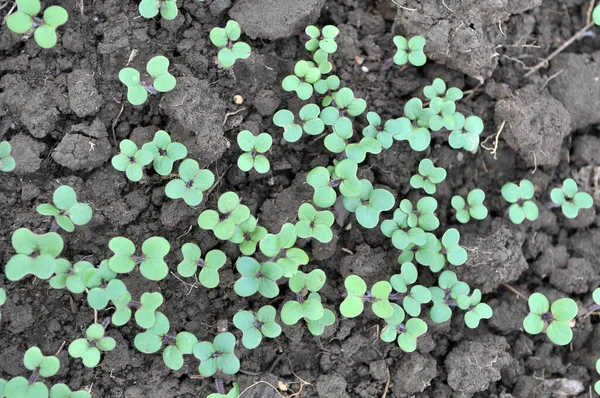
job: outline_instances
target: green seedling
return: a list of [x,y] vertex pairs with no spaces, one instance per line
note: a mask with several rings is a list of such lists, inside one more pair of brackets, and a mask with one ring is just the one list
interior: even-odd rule
[[380,335],[381,341],[390,342],[396,340],[399,347],[406,352],[414,352],[417,344],[417,338],[427,332],[427,325],[423,320],[416,318],[408,319],[405,323],[405,315],[404,310],[398,305],[392,302],[393,314],[385,320],[387,324],[382,331]]
[[229,20],[224,28],[215,27],[210,32],[210,39],[213,44],[220,49],[217,56],[220,65],[224,68],[229,68],[233,66],[238,59],[247,59],[251,53],[251,48],[247,43],[241,42],[237,42],[241,35],[241,29],[239,23],[233,20]]
[[255,253],[258,242],[265,238],[268,232],[264,227],[257,225],[257,220],[254,216],[250,215],[248,219],[241,224],[235,226],[234,232],[229,240],[234,243],[238,244],[241,253],[246,256],[249,256]]
[[552,201],[557,207],[561,207],[563,214],[568,218],[574,218],[578,216],[579,210],[583,208],[587,209],[593,207],[593,199],[591,195],[585,192],[578,192],[578,187],[576,182],[570,178],[566,178],[563,183],[562,188],[553,188],[550,195]]
[[219,370],[226,374],[234,374],[238,372],[240,368],[240,364],[239,360],[235,355],[234,351],[236,340],[235,336],[229,332],[225,332],[217,335],[212,342],[203,341],[196,344],[193,349],[193,355],[202,362],[197,370],[202,376],[209,377],[215,374]]
[[153,155],[153,168],[160,176],[167,176],[172,173],[174,161],[184,159],[187,155],[187,149],[183,144],[171,141],[169,134],[165,130],[160,130],[155,133],[153,141],[143,145],[142,148],[150,151]]
[[259,243],[260,251],[266,256],[272,258],[278,257],[282,250],[290,248],[295,244],[297,237],[296,231],[294,225],[290,223],[285,223],[278,234],[267,234]]
[[147,354],[152,354],[158,352],[167,338],[164,337],[169,333],[170,323],[167,317],[162,313],[157,311],[155,314],[155,323],[148,329],[145,332],[137,334],[134,339],[134,345],[138,351]]
[[469,328],[474,329],[478,327],[481,319],[490,319],[493,314],[492,308],[487,303],[481,303],[482,296],[480,289],[475,289],[472,293],[470,297],[466,295],[459,295],[457,298],[457,304],[460,309],[467,311],[464,317],[464,322]]
[[[313,55],[313,60],[317,65],[317,67],[322,74],[326,74],[330,73],[333,68],[333,64],[329,60],[329,54],[321,49],[317,49]],[[314,89],[314,84],[313,87]]]
[[446,83],[440,78],[435,78],[431,84],[433,85],[425,86],[423,90],[425,97],[431,100],[435,98],[442,98],[445,102],[450,101],[454,102],[459,100],[463,98],[463,91],[455,87],[447,88]]
[[122,326],[128,323],[131,318],[132,313],[131,306],[138,304],[132,301],[132,297],[130,293],[126,292],[122,297],[114,298],[112,300],[115,310],[111,318],[111,323],[116,326]]
[[200,204],[204,197],[204,192],[208,190],[214,184],[215,178],[212,172],[204,169],[200,170],[198,162],[192,159],[186,159],[179,165],[179,178],[172,180],[166,185],[165,190],[166,196],[172,199],[176,199],[183,198],[186,204],[190,206],[196,206]]
[[373,189],[371,182],[365,179],[360,179],[363,188],[359,197],[344,197],[342,202],[347,211],[354,212],[359,224],[366,228],[374,228],[379,222],[379,217],[381,212],[390,210],[394,205],[395,199],[392,193],[384,189]]
[[[424,245],[413,248],[416,250],[415,257],[419,264],[426,266],[433,272],[438,272],[443,269],[446,262],[446,259],[444,255],[444,248],[441,241],[435,237],[432,233],[425,233],[426,240]],[[408,259],[403,261],[409,261]]]
[[143,168],[153,161],[153,153],[146,149],[138,149],[137,145],[131,140],[126,139],[120,142],[120,153],[114,156],[111,161],[114,168],[119,171],[124,171],[129,180],[135,182],[140,181],[143,175]]
[[455,120],[456,106],[453,101],[445,101],[441,98],[437,97],[431,100],[428,108],[425,109],[419,119],[419,124],[424,125],[433,131],[439,131],[444,128],[448,130],[453,130],[455,127]]
[[59,383],[60,384],[53,385],[50,390],[50,398],[91,398],[91,394],[87,391],[82,390],[78,391],[71,391],[69,387],[65,384]]
[[69,355],[74,358],[81,358],[83,362],[84,366],[91,368],[96,367],[100,361],[101,356],[101,352],[112,351],[116,346],[116,342],[113,338],[104,336],[105,330],[102,324],[95,323],[89,326],[86,331],[86,338],[79,338],[70,343],[68,350]]
[[321,77],[321,73],[318,67],[317,67],[311,62],[300,60],[295,65],[293,75],[289,75],[284,78],[282,82],[282,88],[288,92],[295,91],[298,97],[302,100],[307,100],[313,95],[313,86]]
[[139,5],[139,12],[143,17],[148,19],[153,18],[160,12],[162,18],[166,20],[172,20],[176,18],[178,11],[176,0],[142,0]]
[[41,214],[47,216],[53,216],[57,225],[64,230],[68,232],[73,232],[76,225],[80,226],[88,223],[92,217],[92,210],[89,205],[82,203],[78,203],[75,191],[70,186],[62,185],[56,189],[53,195],[53,204],[41,204],[37,206],[36,211]]
[[100,310],[106,308],[109,300],[117,300],[127,296],[128,292],[126,286],[122,281],[115,279],[117,274],[111,270],[108,264],[108,260],[103,260],[98,268],[92,267],[84,269],[81,274],[81,279],[85,286],[89,291],[87,295],[88,304],[95,310]]
[[408,229],[408,220],[409,214],[406,213],[399,208],[394,211],[393,220],[384,220],[381,225],[381,230],[384,235],[392,239],[392,243],[397,249],[402,250],[406,249],[411,244],[419,246],[425,245],[426,241],[426,235],[423,229],[416,227]]
[[42,48],[46,49],[56,46],[57,40],[56,29],[67,22],[68,18],[68,14],[66,10],[59,6],[50,6],[44,12],[42,19],[38,15],[41,11],[41,5],[39,0],[18,0],[16,3],[17,7],[17,11],[7,17],[6,22],[7,27],[12,31],[19,34],[23,34],[34,29],[34,38],[37,44]]
[[0,171],[5,172],[9,172],[15,169],[16,163],[13,157],[10,156],[11,152],[11,148],[10,144],[6,141],[2,141],[0,144]]
[[60,235],[54,232],[38,235],[25,228],[18,228],[12,235],[12,245],[17,254],[11,257],[5,267],[5,274],[7,278],[12,281],[17,281],[29,275],[33,275],[40,279],[49,279],[55,271],[56,267],[56,259],[62,251],[64,243]]
[[322,110],[320,116],[326,126],[333,126],[334,133],[342,138],[347,139],[352,136],[352,123],[348,116],[353,116],[355,117],[360,115],[366,110],[366,101],[361,98],[355,98],[353,91],[349,88],[342,88],[336,93],[334,101],[327,107]]
[[456,217],[459,222],[466,223],[472,218],[478,220],[482,220],[486,218],[488,214],[488,211],[486,207],[483,203],[485,198],[485,193],[480,189],[473,189],[467,194],[467,198],[466,202],[461,196],[456,195],[452,197],[451,202],[452,207],[456,210]]
[[449,320],[452,314],[451,307],[456,307],[458,297],[462,295],[468,295],[470,291],[469,285],[464,282],[459,281],[455,273],[451,271],[443,271],[438,278],[438,286],[430,287],[431,296],[434,304],[430,311],[430,317],[433,322],[438,323],[443,323]]
[[196,274],[199,267],[201,269],[198,275],[199,282],[206,288],[215,288],[219,283],[219,275],[218,271],[225,263],[227,259],[224,253],[219,250],[212,250],[205,254],[205,259],[201,259],[201,250],[195,243],[186,243],[181,248],[184,258],[182,262],[178,264],[177,270],[180,275],[184,277],[190,277]]
[[449,263],[456,266],[460,266],[466,262],[468,258],[467,252],[464,248],[459,245],[460,235],[459,231],[454,228],[450,228],[442,235],[441,243],[443,247],[442,252],[446,257]]
[[86,269],[90,269],[94,268],[93,264],[86,261],[79,261],[72,266],[68,260],[60,258],[56,260],[55,274],[49,281],[50,286],[55,289],[62,289],[67,288],[72,293],[79,294],[84,292],[87,287],[93,287],[91,286],[86,286],[83,275],[84,275]]
[[249,208],[241,203],[241,200],[237,194],[233,192],[226,192],[221,195],[218,201],[217,206],[219,213],[213,210],[205,210],[198,216],[198,225],[203,229],[208,230],[212,230],[215,236],[221,240],[229,240],[233,235],[237,226],[247,221],[250,216],[250,212]]
[[163,337],[163,342],[167,344],[163,351],[162,355],[163,361],[167,367],[173,370],[179,370],[183,367],[184,361],[183,355],[189,355],[193,353],[193,347],[198,343],[198,339],[193,334],[183,331],[185,332],[180,332],[175,336],[166,333]]
[[302,107],[299,112],[299,121],[296,123],[294,115],[291,111],[284,109],[277,111],[273,117],[273,123],[278,126],[283,128],[284,132],[283,136],[286,141],[291,142],[296,142],[301,138],[303,130],[307,135],[317,135],[322,133],[324,129],[324,122],[319,118],[320,110],[319,106],[315,104],[307,104]]
[[[307,326],[311,334],[315,336],[319,336],[323,334],[326,326],[330,326],[334,324],[336,319],[334,312],[329,309],[324,308],[323,315],[320,319],[314,321],[306,318],[305,319]],[[309,295],[309,299],[321,301],[320,295],[316,293],[312,293]]]
[[305,30],[306,35],[310,38],[305,44],[305,48],[309,51],[314,52],[320,49],[329,54],[335,53],[337,50],[337,46],[335,39],[339,34],[339,29],[331,24],[326,26],[320,31],[315,25],[308,25]]
[[276,262],[280,265],[283,271],[283,277],[289,278],[293,276],[298,270],[301,265],[306,265],[310,259],[304,250],[297,248],[291,248],[285,251],[281,258],[278,258]]
[[255,137],[248,129],[238,132],[237,139],[238,146],[245,152],[238,159],[237,164],[240,170],[247,172],[253,168],[259,173],[263,174],[268,172],[270,169],[270,162],[263,154],[267,152],[271,147],[272,143],[272,137],[267,133],[262,133]]
[[216,393],[209,394],[207,398],[238,398],[240,394],[240,390],[238,384],[234,382],[233,384],[233,388],[227,393],[226,394]]
[[362,133],[364,137],[376,138],[383,148],[388,149],[392,146],[394,136],[401,132],[401,122],[397,119],[391,119],[382,124],[382,121],[379,115],[375,112],[368,112],[366,117],[369,124],[363,129]]
[[427,59],[423,49],[426,43],[425,37],[419,36],[414,36],[408,40],[402,36],[397,35],[392,39],[397,48],[397,52],[394,56],[393,60],[396,65],[404,65],[408,63],[418,67],[424,65]]
[[133,68],[126,67],[120,70],[119,75],[119,80],[128,87],[127,99],[134,106],[145,104],[149,94],[155,95],[161,92],[167,92],[173,90],[176,85],[176,78],[170,74],[168,70],[169,66],[169,60],[163,56],[155,56],[148,61],[146,69],[153,81],[142,80],[139,71]]
[[256,313],[249,311],[240,311],[235,314],[233,318],[233,323],[236,328],[243,332],[242,343],[246,349],[253,349],[259,346],[262,340],[263,336],[270,338],[275,338],[279,336],[282,330],[279,324],[275,323],[276,309],[269,305],[261,307]]
[[321,208],[327,208],[331,206],[335,203],[337,196],[333,187],[339,187],[340,193],[345,197],[356,197],[360,195],[363,188],[362,184],[356,175],[358,168],[358,164],[354,161],[350,159],[344,159],[336,164],[332,174],[327,168],[320,166],[313,169],[307,174],[306,179],[307,183],[313,187],[315,191],[313,198],[314,203]]
[[156,292],[150,293],[146,292],[141,296],[139,304],[134,304],[137,309],[135,315],[135,320],[137,324],[141,327],[145,329],[149,329],[153,326],[156,321],[157,309],[164,301],[163,297],[160,293]]
[[115,237],[110,240],[109,247],[114,254],[107,262],[111,270],[121,274],[130,272],[138,265],[141,274],[147,279],[157,281],[164,279],[167,275],[169,270],[164,258],[168,253],[170,249],[170,245],[168,241],[161,237],[153,237],[146,239],[142,245],[142,256],[135,256],[136,249],[134,244],[129,239],[122,237]]
[[353,318],[361,314],[364,309],[364,302],[371,302],[373,312],[379,317],[385,319],[392,315],[393,309],[388,299],[393,287],[386,281],[381,281],[374,284],[370,292],[367,292],[367,287],[364,281],[359,276],[353,275],[349,275],[345,280],[344,284],[347,291],[347,295],[340,306],[340,313],[347,318]]
[[323,97],[321,104],[324,108],[325,107],[329,106],[335,97],[336,92],[339,88],[341,82],[338,76],[332,75],[324,79],[319,80],[313,84],[314,90]]
[[324,272],[320,269],[316,269],[307,274],[303,272],[299,271],[292,276],[289,280],[289,286],[291,291],[297,294],[301,294],[305,291],[316,293],[324,286],[326,280],[326,276]]
[[[358,163],[362,163],[365,160],[367,153],[378,154],[382,152],[382,146],[376,139],[368,137],[363,137],[359,142],[346,145],[344,140],[336,134],[334,133],[328,135],[325,140],[325,145],[332,153],[340,153],[345,150],[346,157]],[[333,145],[340,145],[338,150],[337,147],[331,148],[327,146],[332,144],[333,141]],[[334,138],[334,140],[328,140],[328,138]]]
[[461,113],[457,112],[454,115],[454,127],[448,138],[449,145],[455,149],[463,149],[470,152],[476,152],[480,143],[480,134],[482,133],[484,126],[483,121],[477,116],[469,116],[466,118]]
[[410,180],[410,184],[412,187],[417,189],[422,188],[427,194],[431,195],[436,192],[436,185],[445,180],[447,173],[445,169],[441,167],[435,167],[430,159],[424,159],[419,163],[418,170],[419,174],[413,175]]
[[241,297],[248,297],[258,292],[264,297],[269,298],[275,298],[279,293],[279,288],[276,282],[283,276],[283,271],[280,265],[274,262],[266,262],[262,264],[250,257],[240,257],[236,263],[236,268],[242,277],[236,281],[234,285],[234,291]]
[[533,221],[538,218],[539,212],[537,205],[531,200],[534,196],[535,190],[534,185],[528,180],[521,180],[519,186],[513,183],[508,183],[503,186],[501,190],[501,193],[504,199],[511,204],[508,211],[510,220],[515,224],[521,224],[526,219]]
[[38,347],[31,347],[25,353],[23,361],[26,369],[33,371],[28,380],[24,377],[20,376],[11,379],[4,387],[4,395],[7,398],[44,398],[48,397],[48,390],[46,386],[43,382],[38,381],[40,376],[46,378],[56,375],[60,367],[60,360],[55,356],[44,356]]
[[523,326],[526,332],[533,335],[541,333],[546,326],[546,333],[549,339],[555,344],[563,346],[571,342],[573,335],[570,322],[577,316],[578,308],[574,300],[567,298],[562,298],[555,301],[551,306],[547,298],[542,293],[533,293],[529,298],[528,303],[530,312],[523,321]]
[[320,294],[314,293],[310,293],[306,299],[303,294],[298,295],[296,300],[287,301],[283,306],[281,310],[281,318],[283,323],[287,325],[295,325],[300,319],[304,319],[308,322],[314,322],[323,318],[324,312],[324,308],[321,302]]
[[331,228],[335,219],[333,214],[329,211],[317,211],[310,203],[303,203],[298,210],[298,220],[295,226],[296,232],[298,237],[306,239],[314,238],[323,243],[329,243],[333,238],[333,234]]
[[424,111],[421,100],[417,98],[412,98],[404,105],[404,117],[396,119],[398,123],[398,132],[393,138],[399,141],[408,141],[411,148],[412,149],[419,152],[423,151],[429,147],[431,140],[431,133],[426,127],[418,124],[418,119],[423,116]]
[[431,197],[422,197],[417,203],[416,207],[415,209],[409,199],[404,199],[400,202],[399,209],[407,215],[407,223],[408,227],[413,228],[417,227],[417,226],[425,231],[433,231],[439,227],[439,221],[434,214],[437,208],[437,202],[435,198]]
[[431,302],[431,294],[429,290],[423,286],[413,284],[417,281],[418,273],[416,268],[410,261],[402,264],[401,269],[401,273],[393,275],[390,280],[391,286],[397,292],[391,294],[389,298],[392,301],[401,301],[404,309],[408,314],[414,317],[419,316],[421,312],[421,305]]

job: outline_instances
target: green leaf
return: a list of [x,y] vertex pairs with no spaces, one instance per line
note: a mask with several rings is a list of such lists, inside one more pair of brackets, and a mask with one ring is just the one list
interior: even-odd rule
[[568,323],[559,321],[553,321],[548,327],[546,331],[549,339],[555,344],[562,346],[569,344],[572,341],[573,333]]

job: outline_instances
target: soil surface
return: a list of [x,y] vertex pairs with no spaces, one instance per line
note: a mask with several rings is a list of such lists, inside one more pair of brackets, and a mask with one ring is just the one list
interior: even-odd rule
[[[237,380],[246,397],[503,397],[589,397],[596,378],[595,361],[600,355],[600,330],[597,317],[578,320],[570,347],[554,347],[544,335],[530,336],[521,329],[528,303],[503,285],[508,284],[526,295],[539,290],[552,300],[569,295],[582,307],[591,303],[591,291],[600,284],[600,217],[595,213],[600,203],[600,42],[593,33],[582,38],[527,79],[525,73],[587,23],[589,0],[277,0],[179,0],[179,16],[173,21],[140,18],[135,0],[80,1],[49,0],[68,9],[69,22],[59,29],[59,45],[46,51],[33,42],[0,27],[0,140],[10,141],[17,164],[15,172],[0,174],[0,263],[5,264],[14,253],[9,238],[21,226],[40,233],[49,231],[50,220],[34,212],[38,204],[48,202],[59,184],[72,185],[81,201],[93,205],[93,221],[71,234],[62,233],[65,243],[64,257],[74,262],[85,259],[96,264],[109,256],[108,241],[115,236],[126,236],[139,245],[149,236],[163,236],[172,243],[168,261],[173,272],[181,258],[180,246],[196,241],[204,253],[217,247],[229,255],[218,288],[210,290],[170,277],[159,283],[149,282],[136,273],[123,278],[134,298],[147,291],[160,291],[166,299],[160,310],[168,316],[172,331],[188,330],[203,341],[226,329],[240,335],[230,322],[237,310],[256,309],[268,303],[279,309],[292,295],[283,284],[280,298],[237,298],[232,288],[237,276],[233,265],[240,254],[234,244],[220,242],[197,226],[197,215],[205,208],[214,208],[221,192],[236,191],[270,232],[277,232],[283,222],[294,220],[298,206],[313,196],[305,181],[305,173],[317,165],[328,165],[334,157],[312,136],[294,144],[282,142],[282,131],[271,123],[274,111],[284,108],[297,112],[303,103],[281,89],[280,80],[291,72],[296,61],[307,57],[301,32],[308,23],[337,25],[341,32],[333,67],[340,80],[385,120],[401,116],[404,103],[437,77],[468,92],[456,106],[461,113],[479,115],[485,122],[485,147],[474,154],[453,150],[438,137],[426,153],[414,153],[404,141],[363,163],[359,175],[391,190],[398,199],[420,197],[407,183],[421,158],[428,157],[449,172],[436,194],[441,230],[458,227],[470,261],[456,270],[460,278],[482,291],[495,316],[474,330],[466,328],[459,310],[445,325],[430,324],[415,353],[407,354],[377,338],[384,323],[370,313],[355,319],[339,319],[317,339],[301,324],[284,328],[283,334],[251,351],[236,346],[242,365],[240,374],[224,379],[227,385]],[[126,326],[106,330],[117,342],[117,349],[104,355],[101,364],[92,370],[60,351],[61,370],[50,382],[63,382],[74,388],[90,388],[96,398],[204,397],[215,390],[212,380],[197,377],[198,361],[189,355],[181,371],[169,371],[159,355],[143,355],[132,346],[139,329],[132,321]],[[38,345],[47,355],[80,336],[95,317],[82,296],[51,289],[46,282],[30,278],[11,284],[0,273],[0,286],[8,291],[0,326],[0,377],[7,378],[25,374],[21,358],[28,347]],[[214,172],[220,183],[197,209],[164,197],[165,181],[152,173],[140,183],[131,183],[109,163],[124,138],[143,144],[161,128],[188,148],[189,156]],[[321,267],[329,277],[321,295],[326,307],[337,309],[344,293],[343,278],[353,272],[370,284],[398,272],[397,251],[378,229],[367,230],[340,214],[331,244],[305,243],[311,260],[305,271]],[[128,103],[117,73],[128,63],[140,70],[153,55],[166,55],[178,80],[176,89],[135,108]],[[208,41],[210,28],[224,26],[229,17],[239,20],[253,54],[226,72],[216,65],[216,48]],[[273,134],[272,171],[265,175],[241,172],[235,164],[240,152],[234,140],[240,129]],[[500,191],[503,183],[529,178],[536,185],[539,220],[519,226],[509,223]],[[568,220],[557,210],[546,210],[550,190],[569,176],[596,199],[596,209],[583,210],[576,220]],[[395,51],[391,38],[396,34],[426,36],[428,63],[423,67],[384,67]],[[482,222],[458,225],[449,199],[477,187],[485,191],[490,216]],[[365,116],[357,118],[355,132],[367,124]],[[430,285],[435,279],[422,271],[423,284]],[[241,95],[245,102],[235,105],[233,95]],[[0,11],[5,16],[10,4]]]

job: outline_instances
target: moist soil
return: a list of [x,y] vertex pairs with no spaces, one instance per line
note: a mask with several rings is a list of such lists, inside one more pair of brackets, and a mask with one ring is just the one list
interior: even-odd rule
[[[339,319],[320,337],[313,337],[303,324],[283,328],[282,335],[249,352],[239,344],[236,351],[242,363],[239,375],[224,377],[227,386],[237,380],[246,397],[589,397],[596,378],[594,363],[600,355],[600,333],[596,317],[578,319],[570,346],[554,347],[544,335],[530,336],[521,329],[528,304],[512,290],[528,295],[538,290],[550,298],[573,297],[583,309],[600,281],[600,220],[594,208],[582,211],[576,220],[567,220],[559,211],[546,209],[550,190],[571,176],[600,203],[600,111],[600,42],[591,31],[530,77],[524,74],[587,23],[588,0],[516,0],[511,2],[452,0],[333,0],[224,0],[179,2],[180,12],[175,21],[141,19],[135,1],[48,1],[68,9],[69,22],[59,29],[59,45],[43,51],[34,42],[0,27],[0,139],[10,141],[18,168],[0,176],[0,260],[4,265],[14,253],[9,238],[21,226],[39,233],[48,232],[51,220],[34,212],[37,205],[49,201],[59,184],[72,185],[80,200],[93,206],[93,221],[64,236],[63,256],[73,262],[87,260],[96,264],[110,256],[108,241],[115,236],[127,236],[139,246],[148,236],[163,236],[172,243],[168,261],[173,272],[181,259],[180,246],[195,241],[204,252],[218,247],[228,255],[219,287],[208,291],[192,280],[182,281],[173,274],[157,284],[132,273],[124,279],[134,298],[147,291],[160,291],[166,299],[160,310],[168,316],[172,331],[188,330],[204,341],[227,329],[241,337],[230,321],[237,311],[270,304],[279,309],[292,295],[282,283],[282,294],[273,300],[237,297],[231,288],[237,277],[233,264],[240,254],[235,245],[221,242],[197,227],[196,216],[205,208],[214,208],[221,192],[235,191],[269,231],[276,233],[284,222],[294,220],[298,206],[311,198],[312,190],[304,183],[306,172],[318,165],[328,165],[335,157],[326,151],[320,138],[306,137],[296,144],[284,143],[281,130],[272,124],[272,114],[283,107],[296,112],[303,104],[280,86],[281,79],[292,72],[295,61],[307,57],[302,30],[307,23],[339,25],[341,33],[333,71],[384,120],[401,116],[404,103],[437,77],[467,92],[457,106],[462,113],[479,115],[485,121],[484,144],[475,154],[452,150],[444,138],[436,138],[425,153],[414,153],[404,141],[366,161],[358,175],[392,191],[399,198],[418,199],[422,194],[411,189],[407,182],[424,156],[449,170],[436,195],[441,228],[458,227],[470,261],[456,270],[460,278],[481,289],[495,316],[474,330],[466,328],[459,310],[445,325],[430,324],[415,353],[407,354],[377,338],[383,323],[369,312],[355,319]],[[37,345],[48,355],[80,336],[95,319],[83,296],[57,290],[31,277],[12,284],[0,273],[0,284],[8,293],[0,327],[0,374],[4,379],[26,374],[21,358],[28,347]],[[60,350],[61,370],[50,382],[91,389],[94,397],[204,397],[214,391],[213,380],[197,377],[198,361],[189,355],[181,371],[169,371],[158,354],[145,356],[133,348],[133,339],[141,330],[132,322],[121,328],[109,327],[106,334],[116,339],[118,348],[104,355],[99,366],[90,370]],[[321,267],[329,278],[321,293],[326,307],[337,309],[344,293],[343,278],[356,273],[370,284],[399,272],[398,253],[378,230],[359,227],[353,216],[336,211],[335,238],[331,243],[299,242],[312,258],[305,271]],[[219,183],[196,209],[164,197],[165,180],[149,171],[141,183],[131,183],[109,163],[121,139],[130,138],[140,146],[162,128],[188,147],[189,156],[215,173]],[[153,97],[143,106],[131,107],[116,75],[127,64],[141,70],[153,55],[166,55],[179,82],[173,92]],[[239,20],[253,54],[229,70],[219,69],[208,35],[213,26],[224,26],[229,17]],[[273,168],[267,175],[240,172],[235,163],[240,153],[234,137],[242,129],[273,134],[274,144],[269,156]],[[519,226],[509,223],[500,191],[503,183],[529,178],[535,185],[540,219]],[[395,34],[426,36],[429,61],[423,68],[389,66]],[[450,198],[478,187],[485,191],[490,215],[486,220],[459,226],[450,205]],[[423,269],[422,284],[430,286],[436,280]],[[356,119],[355,130],[359,133],[366,124],[364,115]],[[241,105],[233,102],[235,94],[243,98]],[[97,314],[102,320],[110,310]]]

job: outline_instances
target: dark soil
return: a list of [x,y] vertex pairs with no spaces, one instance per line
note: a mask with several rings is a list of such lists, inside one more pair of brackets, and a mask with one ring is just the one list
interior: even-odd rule
[[[0,139],[11,142],[17,170],[0,175],[0,262],[5,264],[13,253],[9,236],[23,226],[39,233],[48,231],[50,220],[34,212],[37,205],[49,201],[57,186],[68,183],[95,211],[90,224],[65,237],[64,257],[74,262],[85,259],[96,264],[109,256],[108,241],[115,236],[126,236],[139,245],[149,236],[163,236],[171,242],[170,267],[175,270],[183,243],[198,242],[203,252],[218,247],[229,255],[218,289],[210,290],[184,284],[173,276],[154,284],[134,273],[124,279],[134,298],[146,291],[161,291],[166,301],[160,309],[168,316],[173,331],[187,330],[203,341],[226,329],[235,332],[230,319],[240,309],[255,309],[269,302],[279,308],[290,293],[270,301],[260,298],[240,299],[233,291],[235,258],[240,255],[235,245],[220,242],[197,226],[196,217],[205,207],[214,208],[219,194],[234,190],[272,233],[294,218],[299,204],[310,199],[312,192],[304,183],[306,172],[333,159],[320,142],[283,143],[280,129],[271,124],[272,113],[283,107],[297,112],[302,102],[280,88],[280,80],[292,71],[295,61],[307,57],[300,32],[307,23],[338,24],[341,34],[333,71],[384,119],[401,116],[403,104],[437,76],[470,93],[457,104],[460,112],[482,116],[489,149],[502,125],[495,155],[482,148],[475,154],[455,151],[438,138],[426,153],[416,154],[403,142],[370,159],[360,169],[361,176],[390,189],[399,199],[419,197],[407,184],[420,159],[427,156],[448,170],[448,177],[436,192],[442,229],[458,227],[471,258],[458,272],[460,278],[483,291],[495,314],[475,330],[467,329],[459,312],[447,324],[431,325],[412,355],[376,337],[383,324],[371,313],[352,320],[339,320],[319,338],[312,337],[304,325],[285,327],[282,336],[251,351],[237,346],[243,370],[225,382],[237,381],[243,389],[259,381],[243,397],[279,397],[266,383],[281,387],[283,396],[302,388],[301,397],[589,397],[596,375],[594,365],[600,354],[600,330],[594,317],[578,321],[571,346],[554,347],[544,335],[530,337],[521,328],[528,304],[504,286],[505,282],[527,295],[539,290],[552,300],[570,295],[583,307],[591,302],[591,292],[600,282],[600,219],[593,208],[582,212],[576,220],[566,220],[559,211],[543,209],[552,188],[571,176],[600,203],[600,111],[600,40],[585,36],[528,79],[524,73],[585,25],[589,0],[523,0],[508,1],[424,0],[391,0],[244,0],[182,1],[174,22],[139,18],[136,1],[83,1],[83,13],[77,1],[49,0],[68,9],[70,21],[59,30],[59,45],[46,51],[2,27],[0,31]],[[81,335],[95,317],[82,296],[51,289],[47,283],[30,278],[11,284],[0,274],[0,284],[8,293],[0,327],[0,377],[23,375],[22,356],[28,347],[37,345],[48,355]],[[107,353],[98,367],[90,370],[61,351],[61,372],[50,380],[79,388],[90,387],[94,397],[204,397],[215,390],[212,380],[196,378],[198,361],[190,357],[180,372],[169,371],[159,355],[144,355],[134,349],[132,340],[140,330],[132,323],[106,332],[117,341],[117,350]],[[188,147],[189,153],[222,181],[198,209],[164,197],[165,182],[153,176],[134,184],[109,164],[122,139],[129,138],[141,145],[161,128]],[[331,244],[308,243],[305,248],[312,258],[306,270],[319,266],[329,278],[321,293],[326,307],[338,308],[343,292],[343,277],[351,273],[361,275],[369,284],[398,272],[397,252],[378,230],[364,230],[351,217],[338,226]],[[167,55],[178,82],[176,89],[136,108],[128,104],[117,74],[131,59],[131,66],[142,69],[150,56]],[[223,26],[230,16],[239,20],[253,51],[251,57],[225,72],[216,66],[216,50],[207,37],[212,26]],[[270,174],[243,173],[234,165],[239,153],[234,140],[239,129],[271,133],[276,139],[269,157],[273,166]],[[515,226],[508,221],[499,187],[524,177],[534,181],[541,215],[536,222]],[[429,62],[422,68],[406,67],[380,68],[394,53],[393,34],[425,35]],[[449,203],[452,194],[464,195],[475,186],[484,190],[490,215],[485,221],[458,226]],[[355,131],[361,131],[367,120],[360,116]],[[245,98],[242,105],[232,103],[234,94]],[[434,282],[425,274],[423,284]],[[3,18],[10,6],[0,11]]]

